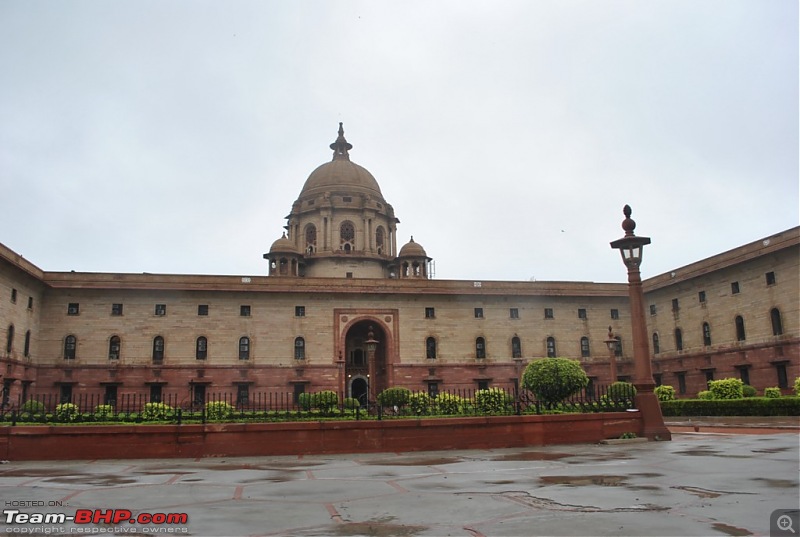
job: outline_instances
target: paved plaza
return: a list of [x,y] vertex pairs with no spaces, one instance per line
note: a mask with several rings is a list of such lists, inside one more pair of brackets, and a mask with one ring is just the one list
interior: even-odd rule
[[[770,514],[777,509],[798,509],[798,433],[794,431],[768,435],[700,433],[676,434],[672,442],[631,442],[608,445],[576,445],[488,450],[289,457],[215,458],[195,460],[121,460],[49,462],[8,462],[0,467],[0,494],[5,505],[0,531],[6,534],[145,534],[209,536],[369,536],[373,537],[583,535],[641,536],[770,535]],[[112,511],[118,516],[186,514],[186,522],[161,525],[124,520],[117,524],[102,522]],[[81,510],[83,519],[99,516],[98,523],[53,522],[52,514],[76,515]],[[50,521],[20,523],[19,515],[51,514]]]

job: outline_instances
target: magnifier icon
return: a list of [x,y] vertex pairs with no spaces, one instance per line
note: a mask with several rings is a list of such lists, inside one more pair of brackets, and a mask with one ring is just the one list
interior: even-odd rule
[[781,531],[790,531],[794,534],[797,532],[793,529],[792,520],[790,516],[784,514],[779,517],[776,522],[778,527]]

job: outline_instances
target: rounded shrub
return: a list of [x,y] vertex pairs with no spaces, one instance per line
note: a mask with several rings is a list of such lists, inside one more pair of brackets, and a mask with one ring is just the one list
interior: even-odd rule
[[210,401],[205,404],[206,417],[210,420],[222,420],[230,418],[234,414],[234,409],[232,405],[225,401]]
[[614,401],[617,401],[633,399],[637,392],[636,387],[631,383],[622,381],[618,381],[613,383],[609,386],[608,393],[609,398]]
[[746,384],[743,387],[743,397],[747,398],[750,397],[754,397],[757,395],[757,391],[753,386]]
[[157,402],[151,402],[145,404],[141,414],[141,418],[146,421],[163,420],[171,419],[174,415],[174,409],[165,403]]
[[588,377],[582,368],[579,361],[565,358],[544,358],[535,360],[526,366],[522,379],[522,386],[533,393],[537,398],[548,406],[551,406],[578,392],[587,386],[589,382]]
[[670,401],[675,399],[675,388],[669,385],[662,385],[657,387],[653,390],[659,401]]
[[339,398],[336,392],[329,390],[325,390],[323,391],[315,392],[312,397],[312,406],[322,412],[327,413],[331,412],[336,409],[339,403]]
[[800,397],[800,377],[797,377],[794,382],[794,391],[796,396]]
[[431,397],[426,392],[415,392],[410,395],[408,405],[411,412],[416,415],[425,415],[430,413],[432,401]]
[[499,414],[506,413],[513,409],[513,397],[504,390],[500,388],[488,388],[490,389],[479,390],[475,392],[475,403],[476,409],[480,412],[491,414]]
[[457,395],[444,392],[439,394],[434,400],[434,407],[439,414],[463,414],[466,403],[465,399]]
[[353,410],[359,407],[360,407],[360,402],[355,398],[349,397],[344,399],[343,404],[344,408],[348,410]]
[[107,404],[103,404],[95,406],[94,413],[95,419],[102,420],[113,418],[115,413],[113,405]]
[[33,415],[45,413],[45,404],[37,400],[31,399],[22,404],[19,412],[25,412]]
[[403,407],[408,404],[411,392],[408,388],[400,387],[393,387],[383,390],[377,397],[378,403],[382,406],[387,407],[391,407],[395,406],[399,407]]
[[697,396],[698,399],[707,400],[713,400],[714,396],[712,392],[708,390],[703,390],[698,393]]
[[55,416],[58,421],[75,421],[79,414],[79,409],[77,405],[72,403],[63,403],[56,406],[55,412]]
[[297,403],[301,410],[310,411],[313,406],[313,393],[304,392],[299,394],[297,398]]
[[743,398],[743,388],[744,384],[742,380],[737,378],[728,378],[724,379],[708,381],[708,386],[709,390],[713,395],[713,399],[738,399]]
[[781,389],[778,387],[768,387],[764,389],[764,397],[769,398],[780,398],[782,395]]

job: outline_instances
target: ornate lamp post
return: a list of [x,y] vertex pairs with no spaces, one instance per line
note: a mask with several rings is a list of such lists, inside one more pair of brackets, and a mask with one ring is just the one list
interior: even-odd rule
[[636,224],[630,217],[633,210],[626,204],[622,213],[626,216],[621,226],[625,232],[624,237],[610,243],[612,249],[619,249],[628,272],[628,282],[634,354],[634,385],[638,391],[634,400],[637,409],[642,413],[643,427],[643,435],[650,439],[670,440],[672,436],[664,423],[659,403],[654,391],[655,385],[652,374],[651,361],[646,326],[642,283],[639,269],[642,259],[643,246],[651,243],[649,237],[637,237],[634,233]]
[[379,343],[379,341],[374,338],[373,326],[368,326],[368,338],[365,342],[367,348],[368,360],[368,371],[369,369],[368,379],[371,377],[373,381],[368,383],[368,400],[376,400],[374,377],[375,379],[375,352]]
[[618,347],[618,340],[614,336],[611,326],[609,326],[607,339],[604,341],[606,344],[609,351],[609,355],[610,373],[611,383],[616,382],[618,377],[616,359],[616,354]]

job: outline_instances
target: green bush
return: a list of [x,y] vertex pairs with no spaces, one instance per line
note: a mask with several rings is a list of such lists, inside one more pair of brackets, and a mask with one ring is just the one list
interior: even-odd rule
[[800,397],[800,377],[797,377],[794,382],[794,389],[795,395]]
[[721,400],[679,399],[661,402],[662,415],[667,416],[795,416],[800,416],[800,397],[787,396],[778,398],[757,397],[744,399]]
[[656,387],[654,391],[659,401],[670,401],[675,399],[675,388],[669,385],[662,385]]
[[297,398],[297,403],[301,410],[308,411],[312,410],[313,404],[313,393],[304,392],[299,394]]
[[226,401],[210,401],[205,404],[206,417],[210,420],[222,420],[230,418],[234,412],[234,407]]
[[431,396],[424,392],[414,392],[409,396],[408,406],[411,412],[415,415],[424,415],[429,414],[432,402]]
[[703,400],[710,400],[714,399],[713,393],[711,391],[707,390],[702,390],[704,391],[700,391],[697,395],[697,398]]
[[349,397],[344,399],[343,404],[344,408],[348,410],[353,410],[359,407],[360,407],[360,402],[355,398]]
[[94,410],[94,414],[96,419],[106,419],[113,418],[115,414],[113,405],[107,404],[102,404],[96,406]]
[[506,413],[513,409],[513,397],[504,390],[500,388],[490,388],[483,390],[479,390],[475,392],[475,405],[477,410],[484,413],[493,414],[497,414]]
[[56,419],[60,421],[75,421],[78,417],[79,413],[79,409],[77,405],[72,403],[63,403],[56,406],[55,413]]
[[34,415],[37,414],[41,414],[45,412],[45,406],[43,402],[31,399],[22,404],[19,412],[26,412]]
[[336,409],[339,403],[339,398],[336,392],[329,390],[323,390],[325,391],[315,392],[312,396],[312,406],[324,413],[329,413]]
[[392,388],[388,388],[382,391],[377,397],[378,402],[381,406],[388,407],[396,406],[401,408],[408,404],[411,392],[408,388],[400,387],[394,387]]
[[565,358],[544,358],[535,360],[526,366],[522,379],[522,386],[533,393],[539,401],[550,407],[585,388],[589,382],[588,377],[582,368],[579,361]]
[[622,381],[618,381],[610,384],[608,391],[608,395],[613,401],[632,400],[638,391],[632,383]]
[[746,384],[743,387],[743,397],[754,397],[757,395],[757,391],[753,386]]
[[157,402],[151,402],[145,404],[141,414],[141,418],[146,421],[161,420],[166,420],[171,419],[174,415],[174,409],[165,403]]
[[448,393],[440,393],[434,400],[436,410],[440,414],[462,414],[464,411],[466,403],[465,399],[457,395]]
[[769,398],[780,398],[782,395],[781,389],[778,387],[768,387],[764,389],[764,397]]
[[739,399],[743,397],[743,388],[744,384],[742,380],[737,378],[727,378],[725,379],[709,381],[708,384],[709,391],[711,392],[714,399]]

